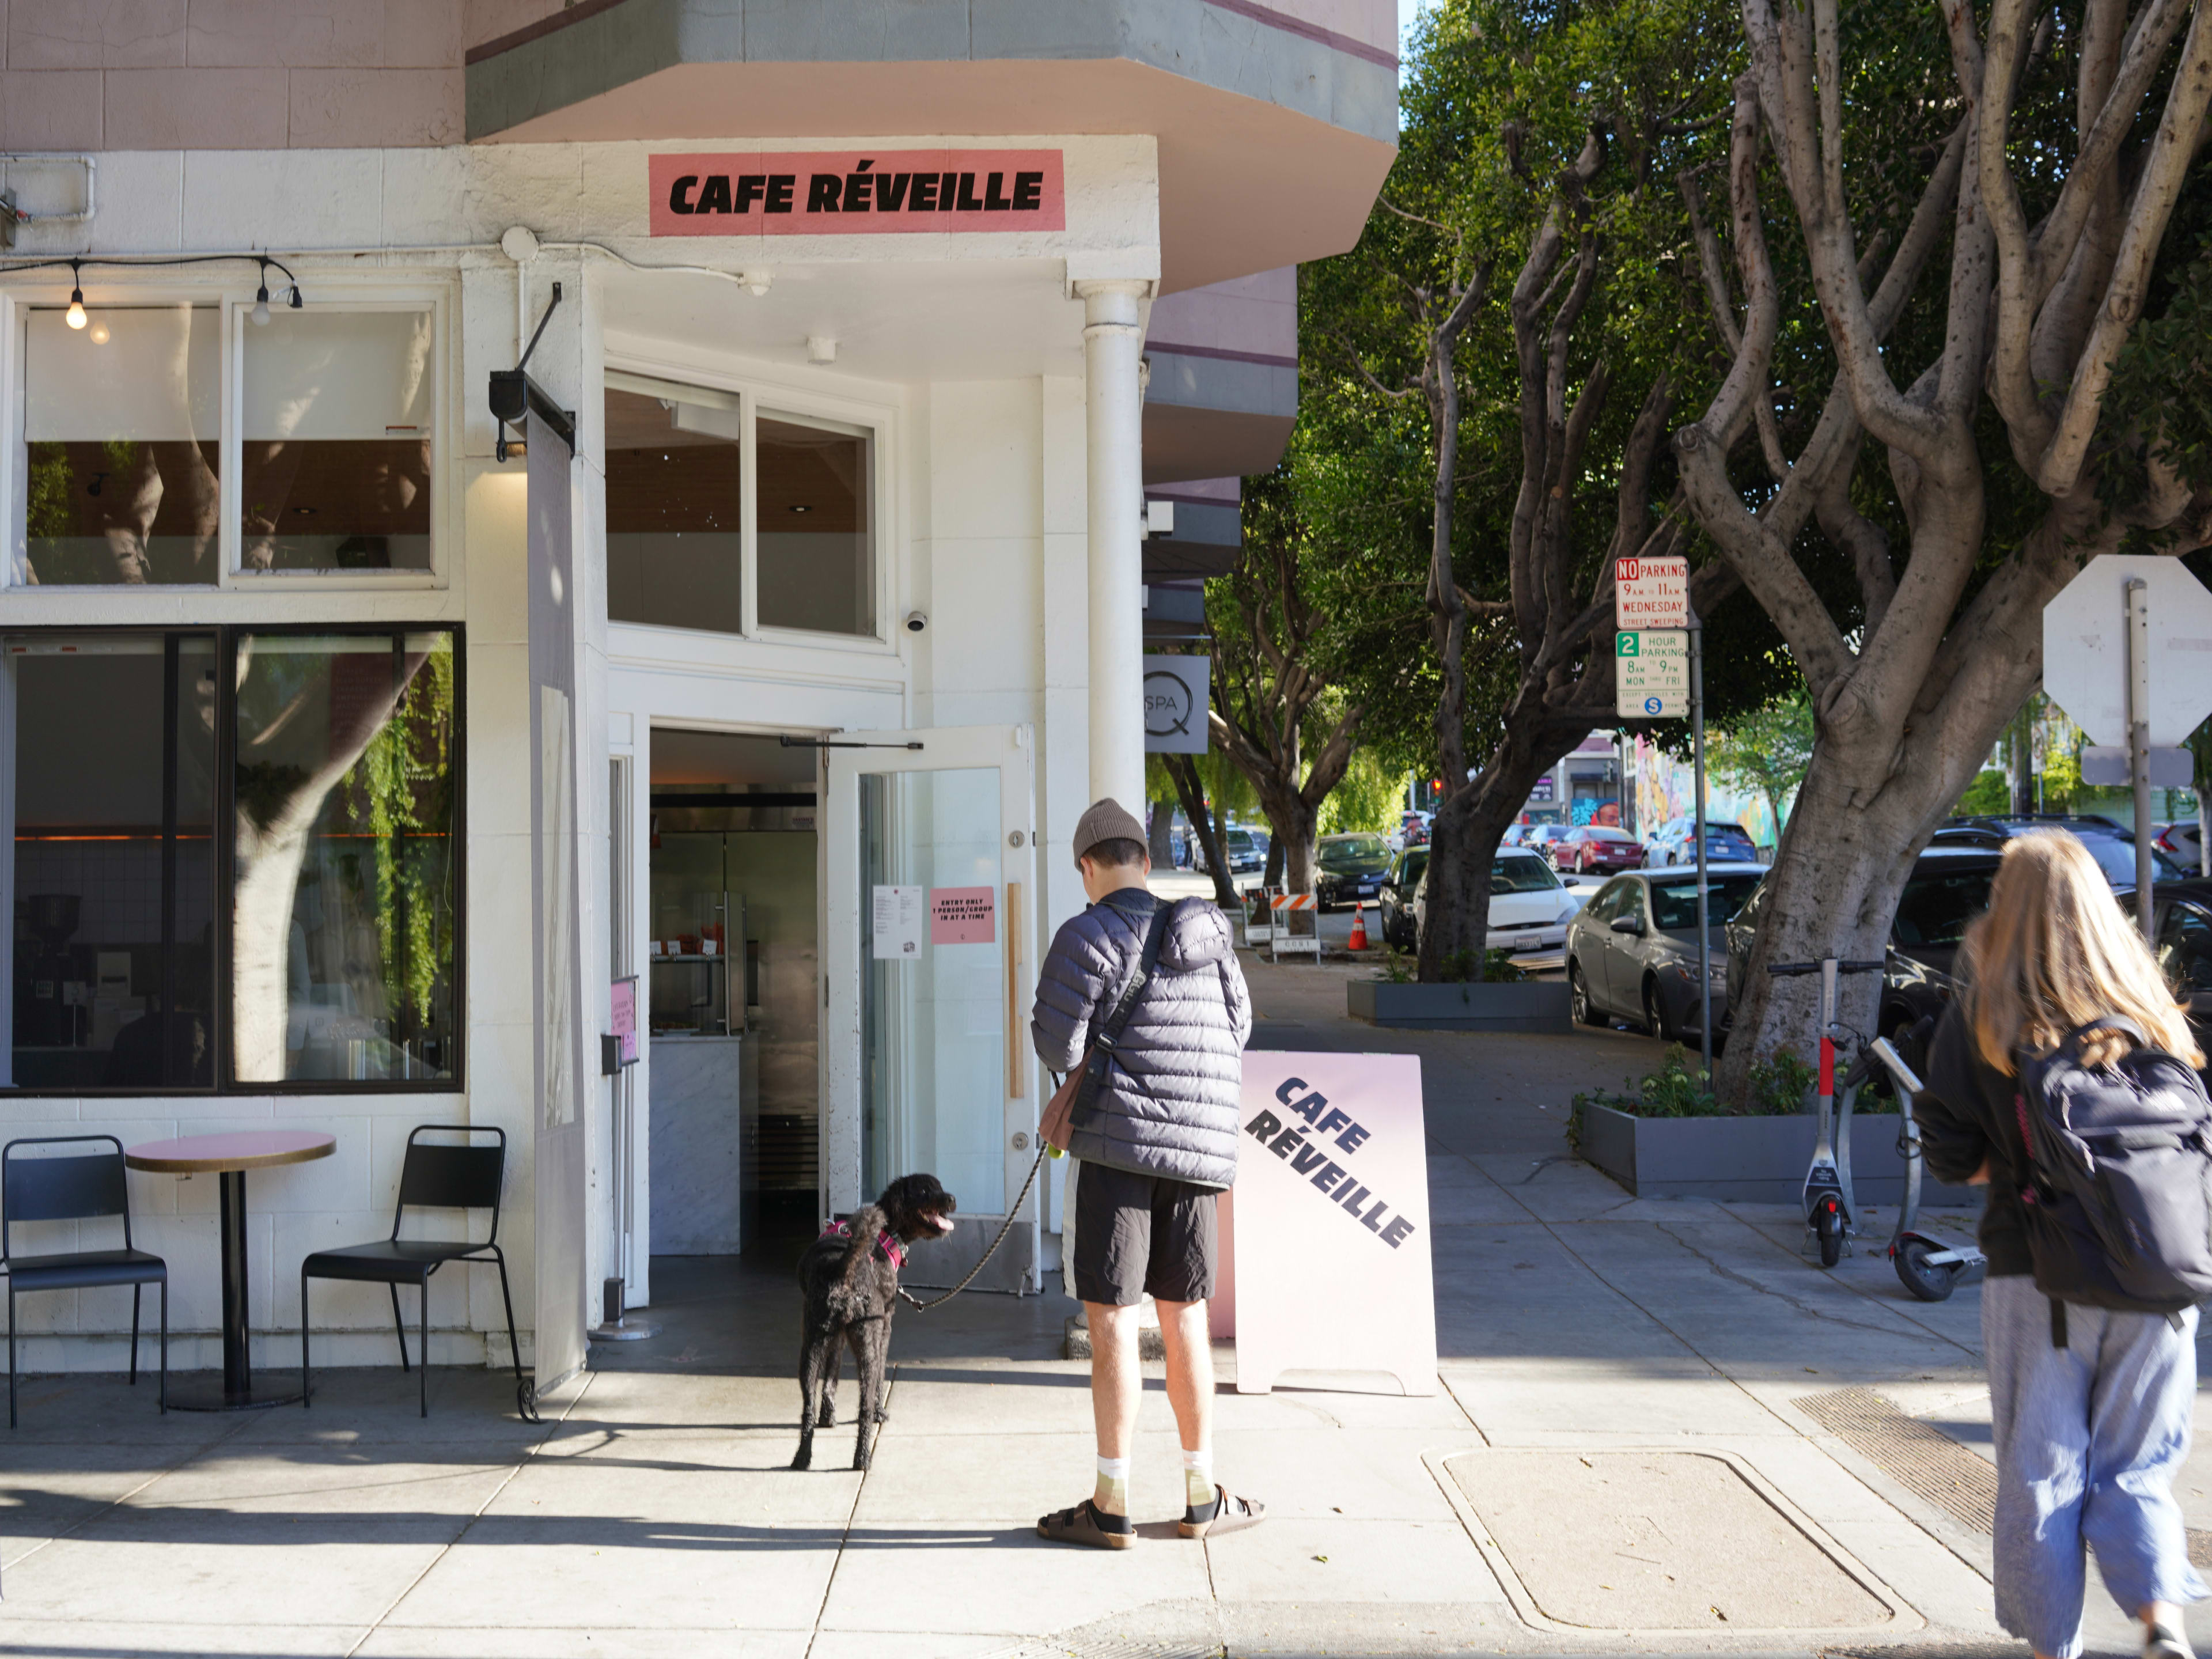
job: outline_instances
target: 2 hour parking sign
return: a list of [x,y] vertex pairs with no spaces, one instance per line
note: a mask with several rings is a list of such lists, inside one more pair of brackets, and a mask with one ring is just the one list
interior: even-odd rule
[[1616,713],[1626,718],[1680,718],[1687,714],[1690,684],[1687,632],[1680,629],[1619,630],[1616,635]]

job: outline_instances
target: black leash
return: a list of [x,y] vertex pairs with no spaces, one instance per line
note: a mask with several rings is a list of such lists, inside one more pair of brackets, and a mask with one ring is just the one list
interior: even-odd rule
[[998,1234],[975,1265],[959,1283],[940,1296],[926,1302],[917,1298],[902,1286],[897,1292],[902,1299],[918,1310],[927,1310],[950,1300],[969,1286],[988,1263],[1010,1231],[1036,1180],[1044,1158],[1052,1149],[1041,1142],[1037,1157],[1022,1188],[1012,1204]]

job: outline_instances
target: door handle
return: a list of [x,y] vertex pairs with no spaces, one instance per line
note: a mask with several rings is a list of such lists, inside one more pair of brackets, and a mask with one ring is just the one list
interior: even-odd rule
[[1005,944],[1006,1092],[1008,1099],[1021,1099],[1025,1094],[1018,1046],[1018,975],[1021,961],[1021,883],[1010,881],[1006,885]]

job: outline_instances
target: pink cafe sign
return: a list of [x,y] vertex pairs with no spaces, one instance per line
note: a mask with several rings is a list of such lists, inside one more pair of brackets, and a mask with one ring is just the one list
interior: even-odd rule
[[1066,200],[1061,150],[933,150],[655,155],[649,157],[650,233],[654,236],[860,234],[934,232],[1058,231],[1066,228]]

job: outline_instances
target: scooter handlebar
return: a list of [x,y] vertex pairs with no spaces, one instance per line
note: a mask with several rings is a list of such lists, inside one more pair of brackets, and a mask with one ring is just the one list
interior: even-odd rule
[[1924,1085],[1912,1069],[1896,1051],[1887,1038],[1876,1037],[1869,1046],[1869,1052],[1880,1060],[1889,1071],[1899,1086],[1907,1093],[1917,1097],[1924,1091]]

